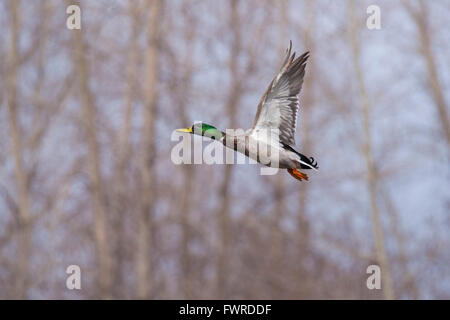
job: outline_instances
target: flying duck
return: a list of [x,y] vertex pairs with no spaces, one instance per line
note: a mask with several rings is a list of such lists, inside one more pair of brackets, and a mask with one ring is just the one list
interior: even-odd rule
[[256,114],[252,128],[242,133],[234,133],[228,129],[224,133],[213,126],[202,122],[194,123],[190,128],[177,129],[177,131],[200,135],[217,140],[227,147],[244,154],[248,157],[266,166],[285,169],[295,178],[301,181],[308,180],[308,176],[299,169],[310,169],[317,170],[318,166],[313,157],[307,157],[294,149],[295,143],[294,137],[296,128],[299,105],[298,95],[302,87],[306,63],[310,52],[306,52],[299,57],[295,59],[295,52],[291,55],[292,42],[290,42],[285,58],[277,74],[270,84],[259,102]]

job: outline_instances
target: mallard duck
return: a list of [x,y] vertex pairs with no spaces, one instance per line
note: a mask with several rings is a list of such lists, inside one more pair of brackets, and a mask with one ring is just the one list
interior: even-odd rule
[[307,157],[294,149],[295,143],[295,134],[299,104],[298,95],[302,87],[306,63],[310,52],[306,52],[299,57],[295,59],[295,52],[291,55],[292,42],[290,42],[285,58],[277,74],[270,84],[259,102],[254,122],[252,128],[240,134],[236,134],[227,129],[225,133],[208,124],[201,122],[193,124],[190,128],[177,129],[177,131],[200,135],[218,140],[226,146],[244,154],[248,157],[266,166],[287,169],[290,175],[299,180],[308,180],[308,176],[298,169],[318,169],[317,163],[313,157]]

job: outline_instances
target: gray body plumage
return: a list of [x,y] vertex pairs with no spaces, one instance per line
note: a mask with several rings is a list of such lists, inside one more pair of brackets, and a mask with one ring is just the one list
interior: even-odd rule
[[303,162],[300,159],[299,155],[291,151],[285,149],[278,143],[270,143],[260,137],[257,137],[249,131],[244,134],[236,135],[228,134],[220,140],[225,146],[243,154],[252,159],[266,166],[286,169],[291,168],[300,168]]

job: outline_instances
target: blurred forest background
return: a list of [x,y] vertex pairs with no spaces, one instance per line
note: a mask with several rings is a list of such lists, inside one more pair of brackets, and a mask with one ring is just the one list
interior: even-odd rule
[[[0,299],[180,298],[305,299],[383,299],[450,298],[450,106],[450,82],[449,1],[333,1],[329,0],[131,1],[36,1],[0,0]],[[318,160],[320,173],[310,172],[310,181],[300,183],[283,171],[271,176],[261,176],[258,165],[173,165],[170,156],[176,142],[171,140],[172,131],[201,119],[220,128],[250,128],[258,102],[278,68],[290,39],[297,54],[311,51],[303,87],[296,148]],[[82,30],[66,29],[66,7],[71,4],[81,5]],[[82,290],[66,289],[66,268],[73,263],[81,267]],[[382,290],[368,290],[366,268],[373,263],[382,267]],[[373,3],[381,7],[381,30],[368,30],[366,8]],[[205,146],[212,142],[196,136],[194,143]]]

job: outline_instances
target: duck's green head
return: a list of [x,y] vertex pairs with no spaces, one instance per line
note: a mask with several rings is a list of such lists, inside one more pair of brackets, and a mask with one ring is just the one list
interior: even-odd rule
[[208,137],[212,139],[218,139],[222,138],[225,134],[221,131],[217,129],[213,126],[202,122],[197,122],[192,125],[192,126],[187,128],[177,129],[178,132],[184,132],[198,135]]

